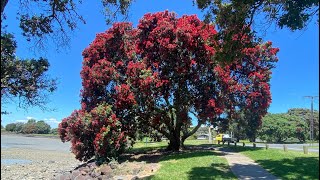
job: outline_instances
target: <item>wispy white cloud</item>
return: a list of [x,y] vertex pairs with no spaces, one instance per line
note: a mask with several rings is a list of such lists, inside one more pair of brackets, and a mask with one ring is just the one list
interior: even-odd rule
[[29,120],[16,120],[16,122],[20,122],[25,123]]
[[59,120],[58,122],[56,118],[48,118],[50,119],[45,118],[44,121],[48,122],[49,124],[49,122],[58,124],[59,122],[60,124]]
[[32,119],[36,119],[33,117],[29,116],[25,118],[27,118],[27,120]]

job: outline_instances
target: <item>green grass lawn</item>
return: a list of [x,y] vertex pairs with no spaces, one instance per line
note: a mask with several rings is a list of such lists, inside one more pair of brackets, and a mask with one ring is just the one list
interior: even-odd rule
[[225,158],[220,157],[219,158],[220,154],[210,151],[197,151],[193,152],[189,152],[178,154],[174,154],[166,156],[160,159],[161,166],[160,170],[156,172],[156,174],[152,176],[146,179],[159,180],[164,180],[171,179],[169,180],[200,179],[237,179],[230,170],[227,162]]
[[[168,146],[168,142],[170,141],[164,141],[166,140],[159,142],[149,142],[145,143],[145,141],[138,141],[134,144],[133,148],[131,148],[130,147],[129,152],[143,152],[151,150],[162,149],[166,148]],[[187,139],[184,144],[186,146],[206,145],[210,144],[209,143],[208,140],[189,140]]]
[[[176,153],[169,155],[163,156],[159,161],[161,167],[156,173],[156,174],[145,179],[167,180],[166,179],[174,180],[195,179],[237,179],[230,170],[227,161],[218,153],[210,151],[193,151],[191,152]],[[151,150],[159,149],[163,149],[167,147],[169,141],[155,142],[150,142],[146,143],[141,141],[135,143],[133,148],[128,151],[135,152],[143,152]],[[208,145],[208,140],[185,140],[185,146]]]
[[252,159],[258,163],[264,168],[274,175],[282,179],[295,179],[300,180],[304,179],[308,180],[315,179],[319,179],[319,154],[315,153],[303,154],[303,152],[291,151],[284,152],[283,150],[273,149],[255,148],[255,149],[248,147],[230,147],[234,150],[240,152],[245,155]]
[[[197,151],[181,154],[177,154],[166,156],[160,159],[161,168],[155,175],[148,178],[149,179],[236,179],[234,175],[230,171],[226,160],[217,153],[208,151]],[[265,150],[264,148],[240,147],[229,146],[234,150],[242,153],[258,163],[272,174],[282,179],[319,179],[319,154],[315,153],[303,154],[303,152],[291,151],[284,152],[283,150],[275,149],[271,149]],[[137,142],[132,150],[139,152],[140,151],[164,148],[166,147],[168,142],[163,141],[161,142],[154,142],[145,144],[144,142]],[[208,145],[208,140],[186,140],[185,145],[189,146]],[[224,146],[222,145],[212,145],[215,146]]]

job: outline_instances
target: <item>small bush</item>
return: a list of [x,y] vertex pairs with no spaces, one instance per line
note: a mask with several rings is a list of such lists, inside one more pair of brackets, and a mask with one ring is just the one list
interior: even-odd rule
[[37,128],[36,123],[26,123],[22,128],[21,132],[25,134],[32,134],[37,133]]
[[72,145],[71,148],[72,152],[76,155],[76,159],[81,161],[85,161],[89,160],[94,156],[97,162],[112,161],[110,160],[115,159],[125,150],[126,144],[126,132],[121,123],[112,110],[110,105],[102,104],[97,107],[93,109],[89,112],[79,111],[75,111],[67,118],[63,119],[59,125],[58,132],[60,137],[63,142],[71,141]]
[[36,121],[37,133],[40,134],[47,134],[49,133],[51,129],[50,125],[45,122],[42,120],[37,122]]
[[15,131],[15,132],[19,132],[18,133],[22,131],[22,129],[25,124],[26,123],[19,122],[18,123],[14,123],[16,124]]
[[5,128],[7,130],[5,131],[10,131],[11,132],[15,131],[16,125],[15,123],[11,123],[7,124]]
[[52,130],[51,128],[50,134],[52,134],[57,135],[58,133],[58,128],[53,128]]

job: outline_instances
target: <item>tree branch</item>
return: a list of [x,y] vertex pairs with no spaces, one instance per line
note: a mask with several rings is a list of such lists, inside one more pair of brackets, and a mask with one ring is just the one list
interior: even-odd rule
[[[9,0],[1,0],[1,15],[2,15],[5,8]],[[2,17],[1,20],[2,22]]]

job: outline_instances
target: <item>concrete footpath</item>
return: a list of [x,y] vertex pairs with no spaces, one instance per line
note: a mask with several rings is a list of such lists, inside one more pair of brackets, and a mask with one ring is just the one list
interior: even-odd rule
[[233,172],[235,176],[242,180],[253,180],[257,179],[274,180],[278,180],[281,178],[278,178],[268,172],[259,165],[256,163],[251,159],[239,153],[230,151],[230,150],[223,148],[217,148],[217,151],[224,154],[224,156],[227,160],[232,172]]

